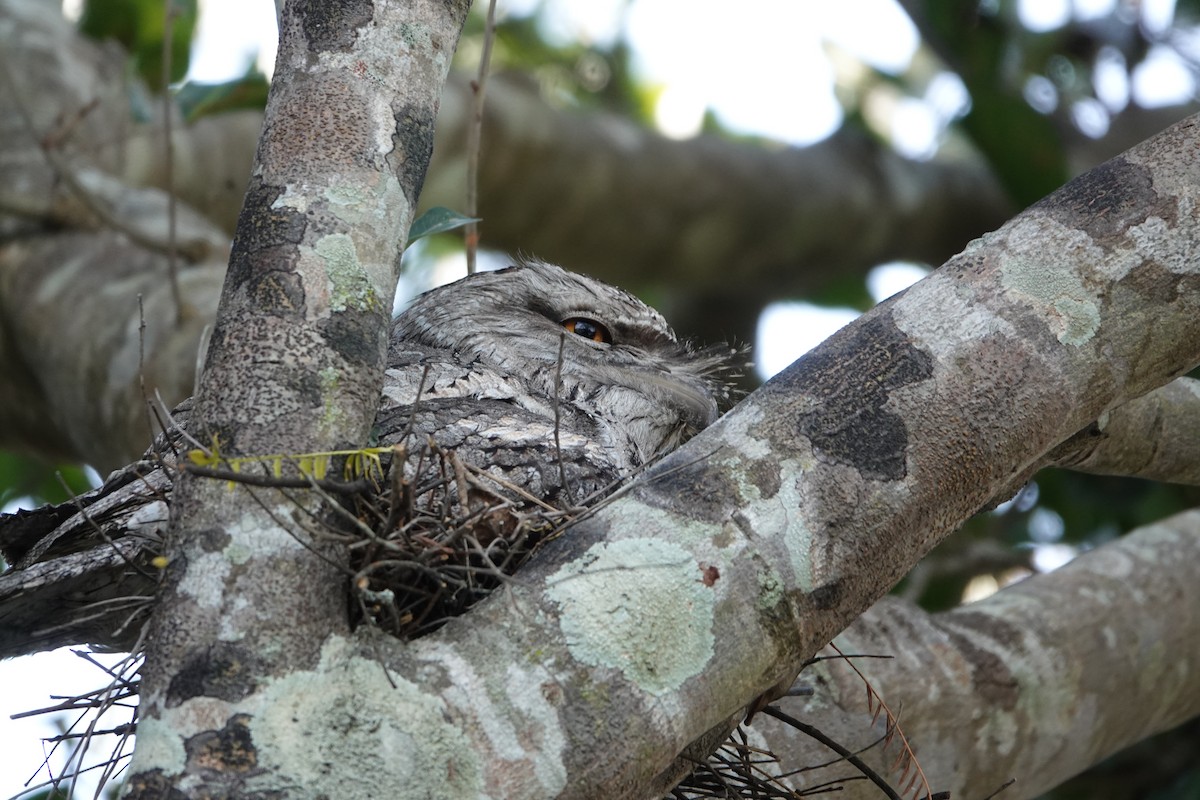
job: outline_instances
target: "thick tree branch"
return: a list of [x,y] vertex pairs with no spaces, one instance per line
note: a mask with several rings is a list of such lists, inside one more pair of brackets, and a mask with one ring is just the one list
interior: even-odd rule
[[[973,245],[924,282],[863,317],[755,394],[704,436],[654,468],[619,498],[550,544],[504,591],[430,637],[408,644],[347,628],[337,550],[298,536],[307,511],[265,494],[262,507],[193,481],[177,496],[168,593],[153,630],[132,795],[159,796],[169,787],[238,794],[281,791],[294,796],[365,796],[383,784],[437,796],[639,796],[662,787],[687,767],[677,754],[725,727],[754,696],[788,684],[799,664],[885,592],[927,549],[1063,441],[1113,409],[1173,379],[1200,360],[1200,279],[1197,275],[1197,121],[1189,120],[1075,182]],[[236,453],[345,446],[364,436],[382,351],[373,347],[389,274],[409,219],[443,62],[428,26],[370,23],[364,7],[339,5],[352,19],[317,18],[314,4],[292,6],[268,128],[238,244],[198,416]],[[441,41],[453,39],[443,6],[429,5],[416,19],[442,19]],[[378,86],[415,92],[407,101],[367,100]],[[407,35],[376,50],[371,36]]]
[[1200,437],[1195,436],[1200,427],[1200,381],[1181,377],[1169,384],[1106,413],[1096,422],[1051,453],[1051,464],[1093,474],[1128,476],[1200,486]]
[[[1200,512],[1191,511],[1138,530],[1081,557],[1056,572],[1027,579],[983,601],[935,615],[892,597],[875,604],[835,640],[844,653],[887,655],[888,659],[859,659],[856,664],[893,709],[902,709],[901,722],[932,785],[957,797],[984,796],[1014,778],[1016,782],[1002,797],[1034,798],[1118,750],[1200,714],[1200,648],[1200,587],[1193,570],[1200,556]],[[834,659],[805,670],[801,681],[815,690],[812,698],[782,698],[781,706],[855,750],[875,742],[883,733],[883,719],[875,723],[863,700],[865,689],[852,671]],[[784,757],[782,770],[827,762],[831,755],[795,731],[766,718],[752,726]],[[813,786],[851,772],[844,764],[804,774],[795,786]],[[877,747],[862,756],[886,775],[897,754],[897,749]],[[877,798],[868,787],[847,783],[840,797]],[[1070,609],[1070,613],[1046,613],[1048,609]]]
[[[883,261],[906,258],[940,264],[970,238],[1001,223],[1012,212],[992,177],[978,162],[949,159],[924,163],[909,161],[863,136],[846,131],[811,147],[774,149],[709,136],[673,141],[612,115],[554,110],[518,78],[499,76],[491,82],[485,118],[481,208],[484,244],[504,250],[532,252],[630,287],[652,281],[697,292],[738,292],[759,298],[802,295],[837,277],[861,273]],[[444,98],[426,203],[461,207],[465,120],[469,113],[469,89],[462,79],[452,81]]]
[[27,379],[0,382],[0,446],[28,450],[50,458],[85,461],[106,472],[139,456],[154,433],[145,401],[157,393],[171,406],[190,394],[201,355],[200,344],[213,319],[225,266],[212,261],[183,268],[178,277],[187,304],[182,324],[178,323],[164,255],[145,251],[113,231],[46,234],[0,245],[0,349],[6,368],[27,373]]
[[[288,3],[282,13],[280,47],[261,141],[234,244],[205,368],[194,402],[189,430],[216,451],[234,455],[342,450],[365,444],[378,406],[386,354],[387,332],[400,259],[430,156],[438,99],[469,4],[428,1],[394,5],[332,2]],[[126,797],[286,794],[350,796],[345,789],[321,792],[299,782],[298,764],[271,752],[269,740],[249,727],[272,716],[262,704],[272,689],[317,666],[323,640],[348,634],[346,554],[339,546],[310,532],[309,521],[324,516],[319,495],[290,495],[278,489],[228,491],[223,482],[184,473],[172,494],[172,521],[166,548],[168,566],[149,627],[142,677],[137,748],[127,781]],[[259,769],[245,774],[248,755]]]
[[[675,307],[666,311],[688,330],[688,305],[720,294],[726,335],[748,340],[754,316],[769,300],[889,258],[905,256],[937,261],[957,249],[969,236],[1001,221],[1007,212],[987,172],[964,162],[910,163],[870,143],[844,135],[814,148],[774,150],[710,137],[675,143],[610,116],[553,110],[517,79],[500,77],[489,101],[483,183],[495,193],[484,234],[498,246],[540,254],[634,287],[670,279]],[[138,374],[134,296],[142,294],[150,331],[143,345],[149,381],[171,405],[186,396],[203,326],[211,318],[224,266],[214,261],[184,269],[185,294],[195,313],[182,329],[154,328],[156,318],[170,319],[170,303],[156,307],[166,278],[157,253],[141,253],[116,232],[102,230],[58,177],[43,148],[110,187],[109,198],[138,212],[130,224],[165,239],[161,218],[162,194],[116,189],[105,173],[134,186],[164,186],[161,124],[133,125],[122,54],[85,40],[55,10],[9,0],[0,6],[0,40],[32,119],[31,126],[15,113],[0,121],[0,211],[20,209],[23,234],[0,251],[0,317],[11,327],[0,347],[0,364],[8,374],[29,373],[30,379],[0,397],[0,445],[35,450],[51,458],[83,459],[105,471],[134,459],[149,442]],[[230,230],[239,206],[262,117],[245,111],[173,126],[177,196]],[[458,79],[445,89],[427,203],[459,204],[469,87]],[[75,258],[88,258],[86,304],[58,298],[51,289],[67,284]],[[183,224],[180,240],[206,240],[222,261],[227,242],[209,226],[199,229]],[[85,330],[87,347],[34,348],[26,343],[79,341],[64,331]],[[91,230],[96,238],[58,242],[64,224]],[[554,225],[541,210],[548,198],[555,208]],[[65,380],[43,371],[69,376],[73,392],[61,393]],[[98,250],[113,255],[106,263],[95,258]],[[732,297],[730,274],[740,275]],[[579,162],[597,165],[581,174]]]
[[[87,461],[104,470],[132,461],[145,448],[151,433],[143,396],[158,391],[172,405],[191,393],[202,332],[214,315],[228,248],[227,236],[201,217],[181,206],[177,228],[179,242],[199,242],[214,260],[186,266],[178,277],[187,306],[180,315],[171,295],[164,248],[146,247],[146,241],[167,242],[167,196],[160,191],[125,187],[111,177],[122,166],[113,142],[123,142],[132,129],[123,58],[83,40],[55,7],[36,3],[6,2],[0,5],[0,106],[17,111],[0,115],[0,339],[0,363],[6,374],[22,377],[0,384],[0,446],[30,450],[52,458]],[[92,212],[102,206],[104,223]]]

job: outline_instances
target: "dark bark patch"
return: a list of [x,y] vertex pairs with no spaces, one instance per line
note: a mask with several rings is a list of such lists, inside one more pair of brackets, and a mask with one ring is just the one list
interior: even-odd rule
[[254,679],[255,669],[253,656],[238,645],[225,642],[218,642],[194,652],[172,679],[167,692],[167,705],[171,707],[177,706],[194,697],[210,697],[232,702],[237,702],[252,693],[256,686]]
[[322,334],[327,344],[349,364],[375,369],[379,369],[381,341],[378,332],[386,327],[386,318],[382,311],[374,313],[346,310],[336,314],[319,324]]
[[913,345],[886,314],[880,314],[833,337],[830,341],[789,368],[777,380],[776,389],[816,400],[813,408],[797,415],[797,431],[811,442],[815,454],[822,460],[852,467],[869,479],[900,480],[906,476],[907,433],[902,417],[884,407],[892,391],[932,377],[932,356]]
[[300,243],[308,223],[306,216],[298,210],[286,206],[273,207],[283,191],[280,187],[266,184],[259,177],[253,177],[248,188],[245,203],[238,221],[233,249],[237,251],[256,252],[272,247],[284,245],[295,245]]
[[310,49],[314,51],[349,50],[356,42],[358,29],[370,23],[373,17],[373,3],[368,0],[341,0],[335,3],[316,2],[312,0],[297,0],[296,12],[300,19]]
[[396,126],[393,141],[394,152],[400,161],[395,166],[399,182],[411,207],[415,209],[418,196],[421,191],[433,149],[436,109],[413,105],[403,105],[394,115]]
[[[282,192],[281,188],[264,184],[257,178],[252,178],[243,209],[239,217],[227,279],[235,286],[251,286],[250,291],[271,303],[270,308],[302,307],[304,300],[298,281],[287,281],[279,268],[285,264],[290,264],[295,256],[289,254],[302,240],[307,224],[305,215],[289,208],[272,208]],[[260,265],[269,265],[271,269],[264,276]],[[268,254],[263,251],[282,248],[284,252]]]
[[1174,304],[1182,295],[1193,295],[1196,288],[1196,280],[1187,276],[1173,273],[1158,263],[1144,263],[1121,281],[1121,288],[1129,289],[1158,307]]
[[769,500],[777,494],[781,485],[781,472],[778,463],[767,459],[760,459],[750,464],[746,478],[759,490],[761,500]]
[[838,580],[815,588],[808,596],[813,608],[824,611],[837,608],[844,594],[842,581]]
[[692,463],[678,463],[684,460],[673,455],[653,465],[638,486],[638,495],[651,506],[663,509],[685,518],[721,525],[728,517],[731,509],[740,508],[743,504],[735,484],[724,475],[718,474],[704,460],[696,461],[694,455],[688,457]]
[[231,537],[225,529],[218,527],[213,527],[196,531],[196,541],[201,548],[206,552],[213,553],[222,551],[231,542]]
[[217,773],[247,773],[258,767],[257,754],[248,725],[251,716],[244,714],[235,714],[221,730],[207,731],[189,738],[185,743],[190,771],[213,771]]
[[742,511],[734,511],[731,515],[731,520],[742,534],[748,538],[755,536],[754,526],[747,516]]
[[173,785],[172,781],[165,775],[160,768],[134,774],[127,779],[122,796],[128,800],[186,800],[187,795]]
[[953,630],[943,629],[957,652],[962,655],[970,667],[972,687],[977,694],[987,702],[1005,710],[1010,710],[1016,707],[1020,694],[1019,682],[1002,659],[995,653],[975,646],[971,639]]
[[250,280],[249,289],[255,307],[265,312],[275,312],[290,313],[300,311],[305,304],[305,295],[301,279],[294,273],[278,270],[272,270]]
[[1150,216],[1161,217],[1173,226],[1177,222],[1175,206],[1170,198],[1161,198],[1154,188],[1152,174],[1148,169],[1118,157],[1081,175],[1033,206],[1068,227],[1083,230],[1102,243],[1122,237],[1129,227],[1142,223]]

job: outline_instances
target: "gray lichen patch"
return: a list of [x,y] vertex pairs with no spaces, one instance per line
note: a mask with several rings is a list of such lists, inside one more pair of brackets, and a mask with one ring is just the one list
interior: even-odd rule
[[[392,684],[379,663],[344,651],[336,640],[325,648],[320,672],[296,671],[270,684],[261,695],[261,711],[251,722],[251,732],[259,753],[259,764],[276,780],[283,774],[295,781],[287,796],[302,798],[336,797],[348,800],[379,797],[383,788],[390,798],[444,798],[450,800],[483,795],[483,779],[478,757],[466,735],[447,719],[441,702],[401,676],[392,673]],[[353,760],[363,767],[351,774],[343,765]]]
[[[999,255],[1000,278],[1005,290],[1045,313],[1054,334],[1061,343],[1076,346],[1086,344],[1100,327],[1101,310],[1096,293],[1085,276],[1078,269],[1066,268],[1063,264],[1065,257],[1055,253],[1092,249],[1091,261],[1098,264],[1111,262],[1088,236],[1078,231],[1064,228],[1050,219],[1034,219],[1014,223],[1009,229],[1008,248]],[[1131,266],[1130,259],[1115,259],[1124,268]]]
[[568,750],[560,710],[563,699],[560,685],[551,678],[540,663],[510,663],[503,667],[504,681],[495,681],[490,668],[474,663],[461,649],[430,639],[423,640],[422,658],[429,674],[438,674],[436,681],[443,684],[442,695],[450,706],[472,720],[472,727],[483,735],[484,742],[475,746],[495,768],[489,773],[488,785],[493,796],[558,796],[567,785],[568,773],[564,759]]
[[639,538],[593,546],[585,555],[559,570],[551,579],[548,594],[562,609],[560,625],[572,655],[584,665],[615,668],[645,691],[658,696],[675,690],[687,679],[702,672],[713,653],[714,590],[703,583],[693,555],[676,544],[657,539]]
[[358,256],[353,239],[347,234],[337,233],[322,237],[315,245],[314,252],[324,262],[330,285],[330,299],[331,309],[336,312],[352,309],[367,311],[377,310],[380,304],[378,296]]

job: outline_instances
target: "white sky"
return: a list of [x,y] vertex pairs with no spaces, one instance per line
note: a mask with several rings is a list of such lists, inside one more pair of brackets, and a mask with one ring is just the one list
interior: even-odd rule
[[[834,85],[839,76],[828,55],[830,45],[884,71],[899,72],[907,66],[917,48],[917,33],[893,0],[752,0],[731,13],[729,4],[688,0],[635,0],[624,23],[643,77],[663,87],[656,121],[667,135],[684,136],[694,133],[706,108],[711,108],[728,127],[802,146],[829,135],[842,122]],[[0,663],[0,746],[4,767],[0,772],[0,799],[15,795],[43,757],[43,720],[10,721],[10,714],[50,704],[48,698],[102,685],[103,675],[67,651]],[[274,8],[270,0],[200,0],[203,9],[189,77],[203,81],[223,81],[241,74],[258,54],[268,69],[274,53]],[[778,370],[854,317],[851,310],[823,309],[801,303],[773,304],[760,321],[760,350],[755,358],[769,373]],[[958,79],[947,73],[932,79],[924,98],[899,98],[888,107],[896,148],[915,157],[927,157],[948,120],[962,109],[966,99]],[[1175,101],[1195,90],[1192,75],[1163,47],[1126,82],[1123,63],[1112,62],[1099,90],[1101,101],[1113,111],[1126,105],[1131,95],[1145,106]],[[563,39],[604,42],[616,37],[625,0],[548,0],[544,17],[549,34]],[[1107,13],[1117,0],[1022,0],[1018,9],[1026,26],[1043,31],[1062,25],[1070,14],[1086,17]],[[892,265],[872,273],[870,292],[880,300],[921,277],[922,269],[911,265]],[[1151,30],[1164,30],[1173,15],[1173,0],[1142,0],[1143,21]],[[536,8],[542,0],[501,0],[499,10],[520,13]]]

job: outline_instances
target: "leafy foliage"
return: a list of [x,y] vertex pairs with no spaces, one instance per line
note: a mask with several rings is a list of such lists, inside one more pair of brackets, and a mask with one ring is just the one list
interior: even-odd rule
[[197,0],[86,0],[79,23],[80,29],[87,35],[100,41],[112,39],[118,42],[130,53],[132,67],[148,86],[157,89],[163,87],[164,43],[169,23],[171,44],[169,83],[181,81],[188,69],[190,45],[198,17]]
[[925,0],[922,32],[964,82],[971,96],[971,109],[961,122],[963,129],[988,160],[1018,206],[1028,205],[1062,185],[1069,178],[1065,151],[1052,121],[1032,108],[1021,94],[1028,67],[1013,70],[1011,63],[1014,47],[1020,49],[1025,36],[1019,25],[1008,24],[1000,15],[984,11],[982,5],[966,4],[956,0]]
[[83,467],[71,465],[54,466],[35,458],[12,452],[0,451],[0,507],[23,497],[31,498],[33,505],[62,503],[93,488]]

